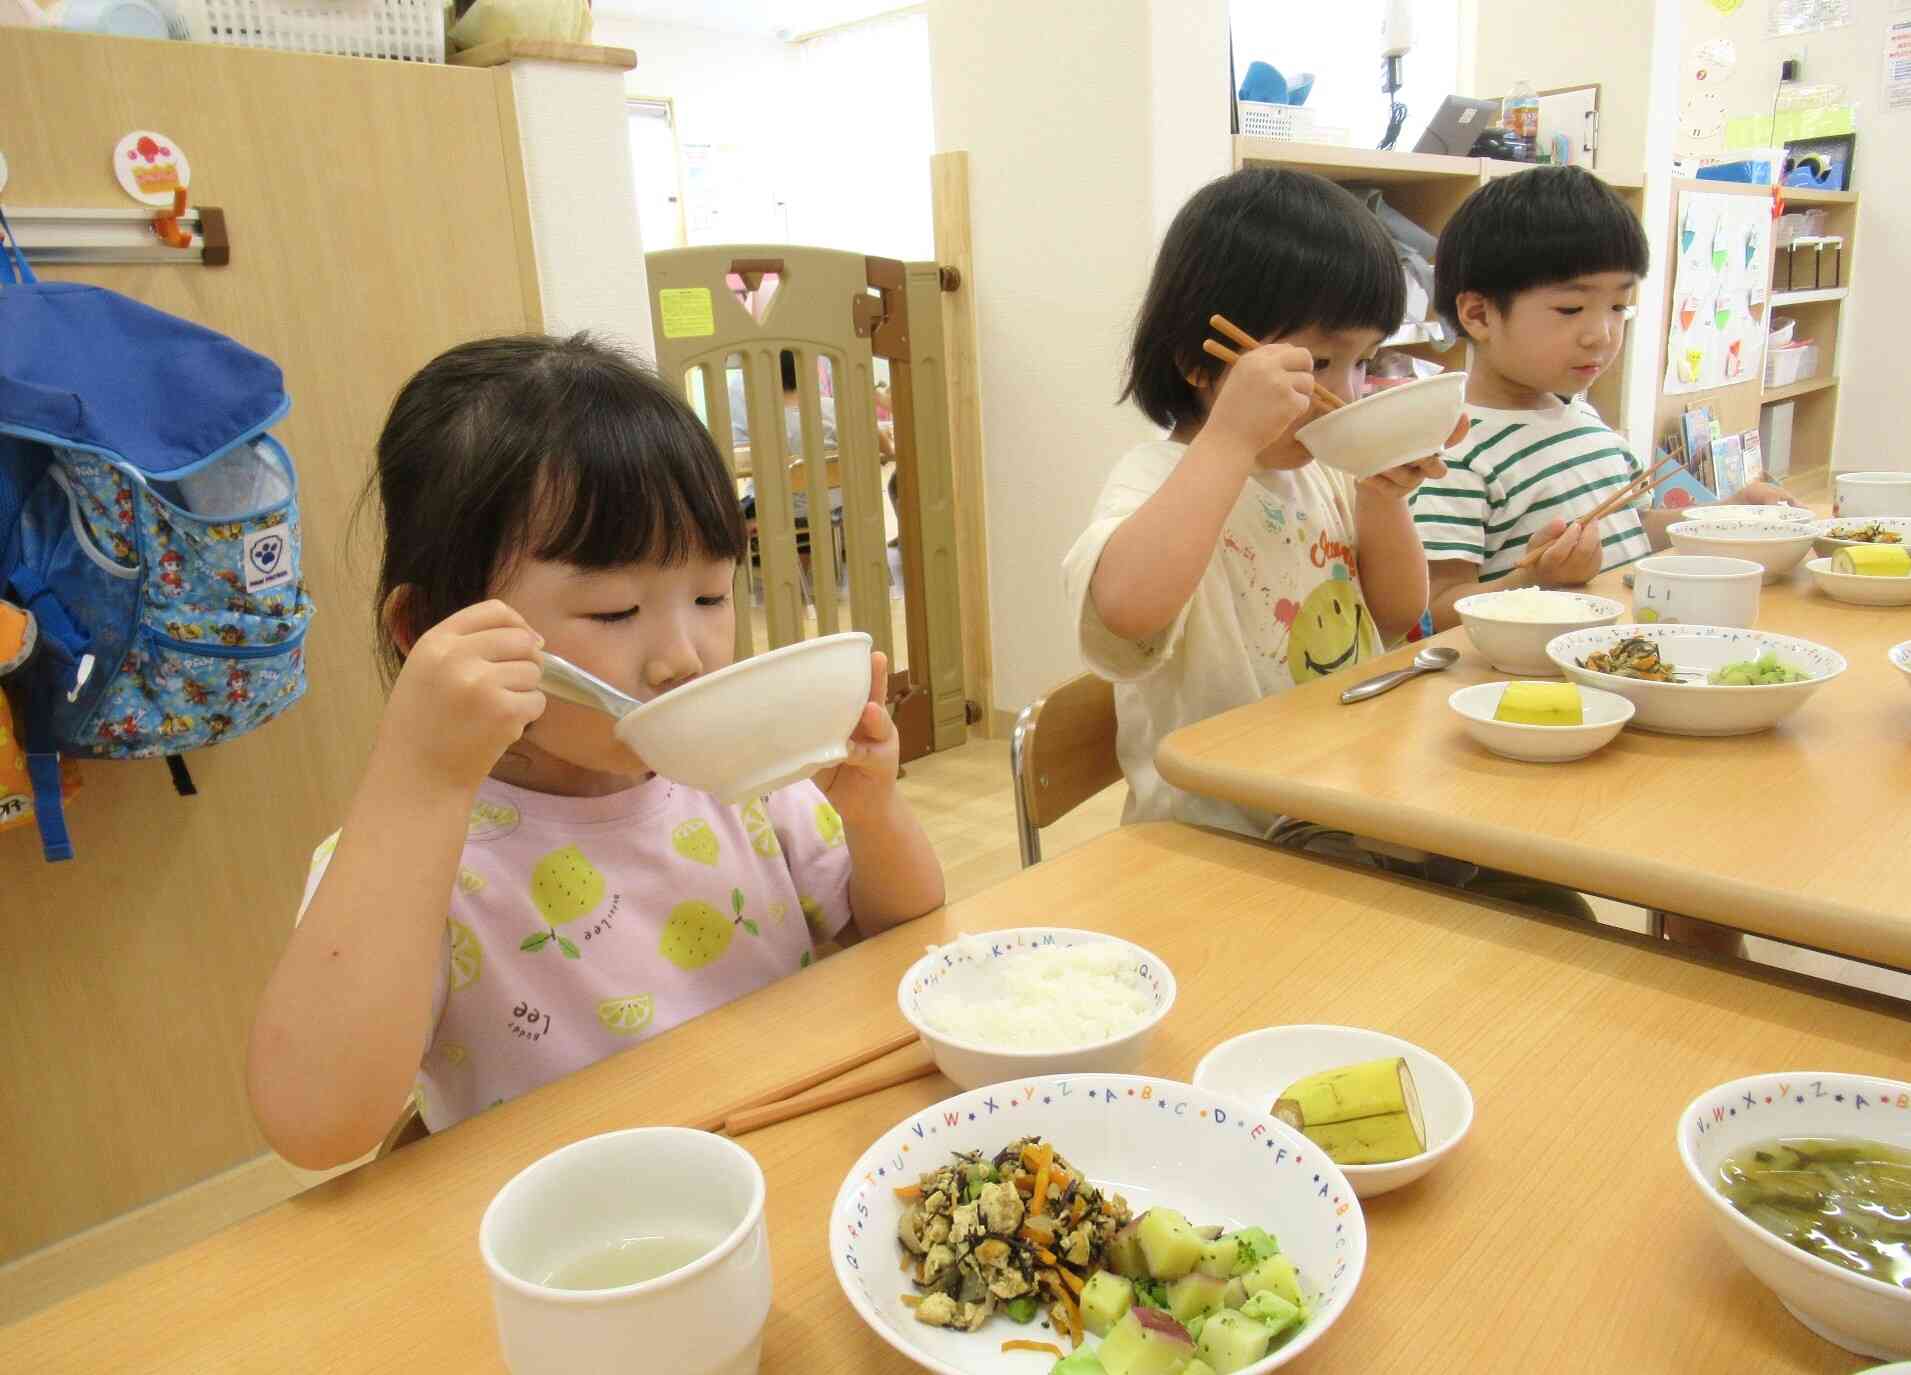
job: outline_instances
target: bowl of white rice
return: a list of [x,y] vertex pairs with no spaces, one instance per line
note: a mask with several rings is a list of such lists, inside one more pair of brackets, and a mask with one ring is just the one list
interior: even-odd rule
[[1619,601],[1580,592],[1525,587],[1474,594],[1458,600],[1454,606],[1476,649],[1499,671],[1521,677],[1558,677],[1559,671],[1546,655],[1546,644],[1569,631],[1614,624],[1626,611]]
[[903,976],[898,991],[899,1010],[930,1048],[939,1071],[964,1090],[1031,1075],[1083,1072],[1125,1073],[1138,1069],[1148,1038],[1175,1001],[1177,983],[1161,958],[1136,945],[1102,933],[1068,928],[1025,927],[963,936],[944,946],[932,946]]

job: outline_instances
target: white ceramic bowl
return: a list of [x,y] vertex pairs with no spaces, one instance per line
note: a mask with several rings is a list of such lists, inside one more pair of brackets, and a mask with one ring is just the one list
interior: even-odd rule
[[[1633,727],[1667,734],[1697,736],[1735,736],[1768,730],[1798,709],[1824,685],[1846,671],[1846,660],[1834,651],[1810,641],[1748,629],[1701,626],[1663,626],[1632,624],[1569,633],[1548,644],[1548,655],[1570,680],[1629,698],[1636,708]],[[1663,659],[1675,668],[1695,670],[1707,675],[1730,663],[1755,659],[1768,650],[1776,652],[1782,664],[1813,675],[1804,682],[1758,686],[1716,686],[1700,681],[1661,683],[1628,678],[1581,668],[1578,661],[1634,636],[1656,641]]]
[[1904,674],[1907,680],[1911,680],[1911,640],[1894,645],[1888,652],[1889,661]]
[[1308,423],[1296,430],[1296,438],[1317,461],[1358,478],[1370,477],[1386,469],[1440,453],[1463,412],[1466,373],[1448,372],[1432,377],[1379,391]]
[[1911,473],[1873,471],[1836,474],[1834,478],[1834,515],[1843,518],[1869,518],[1881,516],[1911,516]]
[[1816,519],[1811,511],[1803,507],[1778,504],[1765,505],[1743,504],[1713,504],[1685,507],[1679,513],[1687,521],[1722,519],[1776,520],[1810,523]]
[[617,737],[664,777],[734,805],[798,781],[846,758],[846,742],[870,696],[872,638],[859,631],[807,640],[746,659],[666,693],[623,717],[616,727]]
[[1267,1114],[1276,1098],[1293,1083],[1312,1073],[1392,1055],[1406,1058],[1420,1099],[1429,1149],[1405,1160],[1383,1164],[1340,1167],[1358,1197],[1369,1198],[1397,1189],[1424,1176],[1466,1136],[1474,1115],[1473,1097],[1461,1077],[1441,1059],[1408,1041],[1378,1031],[1331,1025],[1293,1025],[1266,1028],[1236,1037],[1211,1049],[1198,1065],[1194,1077],[1195,1086],[1234,1100],[1245,1110]]
[[[729,1139],[683,1128],[663,1127],[618,1131],[573,1142],[526,1167],[501,1188],[482,1216],[478,1245],[490,1278],[504,1361],[514,1375],[581,1375],[630,1369],[632,1352],[642,1351],[647,1368],[679,1375],[756,1375],[771,1296],[771,1264],[764,1209],[766,1189],[761,1169],[749,1153]],[[712,1246],[705,1255],[656,1279],[607,1289],[559,1289],[547,1283],[553,1270],[637,1236],[696,1237]]]
[[[1548,591],[1543,594],[1568,610],[1543,622],[1512,620],[1496,613],[1515,592],[1481,592],[1459,599],[1454,606],[1476,649],[1499,671],[1522,676],[1558,676],[1558,671],[1545,654],[1545,645],[1559,635],[1575,629],[1616,623],[1626,612],[1622,602],[1571,591]],[[1516,592],[1530,592],[1535,589],[1520,589]]]
[[1813,541],[1813,526],[1807,522],[1767,519],[1741,520],[1712,519],[1671,524],[1667,533],[1673,547],[1681,553],[1741,559],[1756,562],[1765,569],[1764,582],[1774,583],[1792,570],[1810,551]]
[[1578,726],[1545,726],[1499,721],[1493,717],[1508,683],[1492,682],[1461,687],[1449,696],[1449,706],[1462,720],[1469,735],[1492,754],[1527,762],[1566,762],[1585,758],[1610,743],[1636,713],[1632,702],[1612,692],[1580,687],[1584,723]]
[[1847,1350],[1884,1359],[1911,1357],[1911,1291],[1843,1269],[1784,1242],[1739,1213],[1717,1188],[1718,1167],[1733,1152],[1775,1137],[1854,1136],[1911,1149],[1911,1113],[1899,1109],[1911,1092],[1911,1083],[1825,1071],[1794,1071],[1754,1076],[1723,1084],[1698,1096],[1684,1110],[1675,1135],[1683,1166],[1706,1202],[1714,1223],[1731,1249],[1801,1322],[1820,1336]]
[[1633,581],[1633,622],[1655,624],[1692,623],[1744,627],[1757,623],[1761,588],[1766,573],[1763,565],[1745,559],[1683,554],[1656,554],[1638,560],[1629,576]]
[[1147,1077],[1092,1074],[1019,1079],[952,1097],[904,1120],[873,1143],[844,1179],[829,1218],[829,1246],[838,1280],[859,1316],[891,1347],[938,1375],[1038,1375],[1047,1368],[1028,1353],[1001,1352],[1002,1340],[1013,1337],[1054,1340],[1052,1333],[995,1319],[973,1334],[919,1324],[900,1300],[915,1288],[900,1271],[897,1229],[903,1206],[892,1190],[947,1160],[951,1152],[981,1150],[991,1157],[1015,1138],[1039,1134],[1093,1182],[1124,1197],[1137,1215],[1155,1205],[1176,1208],[1197,1225],[1262,1226],[1295,1262],[1313,1316],[1299,1333],[1242,1375],[1262,1375],[1299,1356],[1324,1337],[1349,1304],[1364,1268],[1368,1240],[1360,1205],[1344,1174],[1304,1138],[1263,1114],[1246,1112],[1234,1100],[1184,1084]]
[[1820,591],[1838,601],[1867,606],[1911,606],[1911,577],[1875,576],[1839,573],[1833,570],[1831,558],[1820,557],[1807,560],[1806,567]]
[[[904,973],[896,992],[900,1011],[930,1049],[939,1070],[959,1087],[969,1089],[1018,1077],[1083,1072],[1123,1073],[1137,1068],[1151,1036],[1176,999],[1176,981],[1166,962],[1143,948],[1104,933],[1067,928],[1026,927],[976,934],[930,950]],[[999,985],[998,961],[1033,949],[1114,943],[1128,952],[1120,966],[1151,991],[1153,1011],[1134,1027],[1108,1039],[1075,1047],[1028,1050],[962,1039],[931,1027],[923,1018],[924,995],[971,991],[981,993]]]
[[1853,547],[1862,542],[1837,538],[1836,531],[1872,524],[1878,525],[1901,536],[1901,547],[1911,547],[1911,517],[1856,517],[1841,519],[1837,518],[1814,522],[1814,553],[1828,558],[1834,556],[1839,549]]

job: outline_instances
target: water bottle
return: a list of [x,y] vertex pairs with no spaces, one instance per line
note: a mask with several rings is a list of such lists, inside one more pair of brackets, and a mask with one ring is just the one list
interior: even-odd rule
[[1515,83],[1503,101],[1502,122],[1505,128],[1516,137],[1533,143],[1537,142],[1539,123],[1539,102],[1535,89],[1527,82],[1522,80]]

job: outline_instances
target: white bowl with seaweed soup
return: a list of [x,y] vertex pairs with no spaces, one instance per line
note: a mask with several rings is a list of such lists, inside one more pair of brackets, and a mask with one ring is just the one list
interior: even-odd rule
[[1818,1335],[1848,1351],[1883,1360],[1911,1358],[1911,1108],[1911,1083],[1830,1071],[1799,1070],[1760,1075],[1725,1083],[1696,1097],[1684,1110],[1675,1133],[1680,1157],[1726,1244],[1793,1316]]

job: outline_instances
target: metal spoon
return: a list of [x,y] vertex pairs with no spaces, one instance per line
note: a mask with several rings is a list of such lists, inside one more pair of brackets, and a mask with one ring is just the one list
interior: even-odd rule
[[602,711],[618,722],[644,704],[615,688],[557,655],[546,652],[539,652],[540,688],[549,696],[575,704]]
[[1424,673],[1438,672],[1451,666],[1459,657],[1458,651],[1449,647],[1428,646],[1419,651],[1408,667],[1367,680],[1348,689],[1341,694],[1340,701],[1345,705],[1373,698],[1388,691],[1409,679]]

